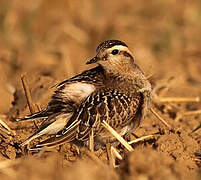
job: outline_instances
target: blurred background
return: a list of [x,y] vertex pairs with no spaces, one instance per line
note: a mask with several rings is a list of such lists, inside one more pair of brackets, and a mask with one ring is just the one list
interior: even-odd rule
[[[134,55],[137,62],[144,71],[146,75],[154,74],[158,80],[173,77],[177,79],[177,85],[180,86],[183,82],[188,83],[188,86],[199,84],[201,80],[201,1],[195,0],[185,0],[181,1],[173,0],[118,0],[114,1],[102,0],[41,0],[0,0],[0,81],[1,85],[0,92],[3,103],[0,103],[0,113],[7,113],[14,98],[13,94],[17,88],[21,88],[20,75],[27,73],[29,80],[32,84],[36,81],[38,77],[51,77],[51,80],[55,82],[69,77],[88,68],[85,64],[86,60],[94,56],[97,45],[101,42],[108,39],[118,39],[127,43]],[[48,79],[44,82],[48,83]]]
[[[200,171],[201,163],[200,147],[201,141],[200,130],[192,134],[192,130],[200,124],[201,120],[199,115],[181,116],[183,112],[201,109],[201,102],[195,103],[172,104],[168,103],[155,106],[158,113],[175,129],[170,131],[157,119],[150,113],[135,132],[139,137],[151,134],[159,134],[152,140],[134,145],[135,151],[127,156],[121,164],[120,168],[113,170],[109,167],[106,153],[100,151],[95,161],[83,156],[86,161],[82,162],[73,148],[67,143],[54,150],[56,156],[54,160],[53,153],[47,154],[42,151],[35,155],[20,149],[15,145],[22,142],[30,135],[35,132],[36,128],[32,122],[15,123],[11,121],[18,117],[22,117],[30,113],[26,101],[20,78],[25,73],[34,103],[40,108],[45,107],[53,91],[51,87],[57,83],[91,67],[84,63],[96,54],[95,49],[102,41],[110,39],[117,39],[125,42],[133,53],[137,64],[141,67],[147,77],[152,75],[151,82],[154,88],[162,86],[168,87],[168,91],[163,91],[162,96],[171,97],[201,97],[201,1],[197,0],[117,0],[113,1],[99,0],[0,0],[0,120],[4,120],[17,134],[13,137],[6,138],[0,134],[0,173],[0,179],[11,177],[10,179],[88,179],[158,179],[201,179]],[[193,155],[197,151],[200,159]]]

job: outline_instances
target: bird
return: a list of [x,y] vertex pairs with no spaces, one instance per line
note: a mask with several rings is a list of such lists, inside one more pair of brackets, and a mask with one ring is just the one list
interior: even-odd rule
[[96,64],[96,66],[57,84],[54,92],[46,108],[36,113],[15,120],[19,121],[42,119],[42,122],[38,130],[19,145],[22,146],[29,144],[32,140],[42,136],[50,136],[47,139],[33,146],[31,149],[39,149],[45,147],[53,147],[67,142],[81,145],[82,146],[89,146],[89,135],[92,129],[94,133],[94,144],[96,150],[102,147],[107,143],[114,143],[116,140],[101,124],[103,120],[109,124],[114,130],[122,136],[128,136],[138,127],[145,117],[150,106],[151,102],[151,96],[152,88],[150,83],[141,69],[136,63],[133,55],[126,44],[119,40],[106,40],[98,45],[96,49],[96,55],[91,59],[86,62],[86,64]]

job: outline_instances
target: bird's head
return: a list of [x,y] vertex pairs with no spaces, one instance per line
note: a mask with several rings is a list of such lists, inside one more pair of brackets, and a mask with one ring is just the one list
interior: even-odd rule
[[129,50],[127,46],[124,42],[117,40],[108,40],[103,42],[97,47],[96,51],[97,53],[95,57],[88,61],[87,62],[86,64],[98,63],[99,65],[103,66],[103,68],[112,72],[113,71],[125,71],[129,69],[134,63],[134,59],[131,52]]

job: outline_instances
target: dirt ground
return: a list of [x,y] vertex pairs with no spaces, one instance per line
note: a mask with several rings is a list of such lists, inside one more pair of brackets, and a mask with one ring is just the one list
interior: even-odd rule
[[[201,1],[192,1],[134,0],[117,1],[79,0],[75,1],[65,0],[56,1],[52,0],[20,0],[0,0],[0,80],[1,86],[0,117],[13,131],[14,135],[11,136],[0,130],[0,179],[84,179],[137,179],[141,180],[156,179],[174,180],[179,179],[201,179],[201,130],[191,133],[201,122],[201,114],[187,114],[201,109],[201,102],[197,100],[201,97]],[[141,67],[147,76],[151,76],[150,80],[153,88],[153,101],[152,106],[155,110],[172,128],[166,126],[150,112],[140,126],[134,133],[136,137],[132,136],[132,139],[153,134],[153,138],[133,144],[134,152],[127,152],[124,148],[119,147],[123,157],[122,161],[116,163],[120,166],[114,169],[109,164],[106,152],[102,150],[92,153],[82,148],[79,155],[75,146],[66,143],[60,147],[56,147],[48,151],[34,152],[27,151],[27,148],[19,148],[18,144],[22,142],[35,131],[36,127],[33,122],[15,122],[16,117],[22,117],[30,113],[23,90],[20,77],[25,74],[36,109],[41,109],[46,106],[54,90],[53,85],[91,67],[84,64],[87,60],[95,55],[95,47],[105,39],[118,39],[126,42],[133,53],[137,64]],[[194,98],[190,101],[180,102],[161,102],[165,97],[171,97]],[[41,139],[37,139],[30,144],[34,144]],[[41,124],[39,119],[36,124]]]

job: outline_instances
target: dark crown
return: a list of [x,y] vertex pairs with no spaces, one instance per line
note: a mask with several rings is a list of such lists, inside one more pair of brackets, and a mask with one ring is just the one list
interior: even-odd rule
[[110,48],[116,45],[120,45],[128,47],[125,43],[119,40],[108,40],[103,42],[97,47],[96,52],[98,53],[105,50],[106,49]]

